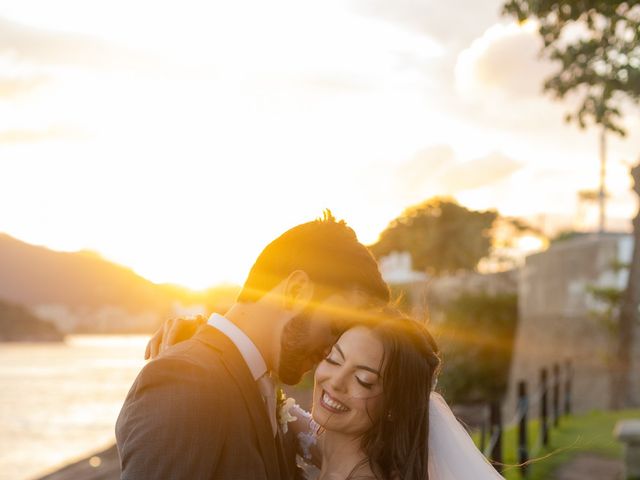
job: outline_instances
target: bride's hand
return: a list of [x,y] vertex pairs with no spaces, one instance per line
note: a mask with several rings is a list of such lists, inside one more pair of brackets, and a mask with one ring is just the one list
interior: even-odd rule
[[154,358],[167,348],[175,344],[188,339],[194,335],[199,326],[206,323],[206,319],[200,315],[196,317],[169,319],[165,321],[161,327],[157,330],[147,344],[145,352],[145,360]]

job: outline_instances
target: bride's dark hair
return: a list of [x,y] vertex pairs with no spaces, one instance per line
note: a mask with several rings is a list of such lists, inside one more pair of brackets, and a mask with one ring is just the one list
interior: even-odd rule
[[384,353],[382,382],[383,388],[383,403],[381,415],[373,420],[373,427],[363,435],[362,443],[371,467],[375,473],[385,479],[428,480],[429,399],[440,366],[439,349],[424,325],[394,310],[385,314],[385,319],[371,328],[384,345]]

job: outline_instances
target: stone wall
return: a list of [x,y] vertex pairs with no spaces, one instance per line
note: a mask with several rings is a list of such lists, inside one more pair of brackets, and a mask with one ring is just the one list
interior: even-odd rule
[[[589,292],[589,286],[625,288],[627,271],[614,272],[613,262],[631,262],[632,236],[621,234],[595,234],[576,238],[553,244],[547,251],[529,256],[521,270],[518,284],[519,306],[519,322],[505,408],[506,421],[515,413],[517,381],[526,380],[529,392],[538,391],[540,384],[540,369],[546,368],[550,371],[556,362],[564,368],[569,360],[572,366],[572,403],[574,412],[609,408],[611,404],[611,381],[606,359],[613,353],[614,340],[594,311],[602,308]],[[636,338],[634,353],[635,371],[639,372],[634,383],[635,396],[640,405],[640,338]],[[535,415],[538,407],[534,405],[531,412]]]
[[[443,306],[464,292],[483,292],[489,294],[518,292],[519,320],[516,336],[508,391],[504,407],[504,417],[507,422],[515,415],[517,381],[525,380],[531,395],[540,389],[540,369],[547,368],[550,381],[554,364],[559,364],[563,375],[567,370],[567,361],[571,362],[573,412],[610,408],[612,402],[611,380],[607,361],[615,351],[615,339],[594,312],[604,308],[589,292],[589,286],[625,288],[628,274],[626,270],[614,271],[614,262],[630,263],[634,239],[629,234],[593,234],[580,236],[553,244],[548,250],[528,256],[523,267],[516,270],[487,275],[467,273],[395,285],[391,287],[404,293],[404,304],[416,318],[428,318],[430,323],[437,324],[441,321]],[[634,369],[637,373],[633,387],[636,403],[640,406],[640,333],[634,345]],[[538,404],[531,407],[531,416],[537,416]]]

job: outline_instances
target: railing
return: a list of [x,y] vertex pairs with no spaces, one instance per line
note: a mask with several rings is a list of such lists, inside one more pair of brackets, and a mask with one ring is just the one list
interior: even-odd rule
[[[502,449],[503,443],[503,432],[505,428],[517,427],[517,449],[518,463],[522,476],[526,479],[528,472],[528,461],[539,453],[543,447],[547,447],[550,442],[550,429],[559,427],[562,416],[570,416],[572,409],[572,368],[571,361],[567,360],[562,367],[558,364],[553,364],[551,369],[552,375],[551,382],[549,382],[549,369],[543,367],[539,373],[539,379],[537,383],[537,389],[533,394],[529,395],[526,381],[519,381],[517,385],[517,394],[518,398],[515,414],[505,426],[501,418],[502,406],[500,402],[491,402],[488,406],[489,418],[481,425],[480,434],[480,448],[488,459],[492,462],[498,471],[502,471],[503,463]],[[539,414],[539,432],[534,446],[529,446],[528,425],[528,417],[537,410]],[[560,397],[562,392],[564,398],[562,404]],[[489,440],[485,439],[489,433]]]

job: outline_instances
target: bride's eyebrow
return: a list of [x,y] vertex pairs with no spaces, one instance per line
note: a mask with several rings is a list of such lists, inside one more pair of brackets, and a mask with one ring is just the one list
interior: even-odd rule
[[[356,368],[359,369],[365,370],[375,374],[379,376],[381,376],[381,375],[380,371],[370,367],[363,365],[356,365]],[[345,357],[345,356],[342,350],[338,344],[334,344],[334,347],[342,357],[344,361]]]

